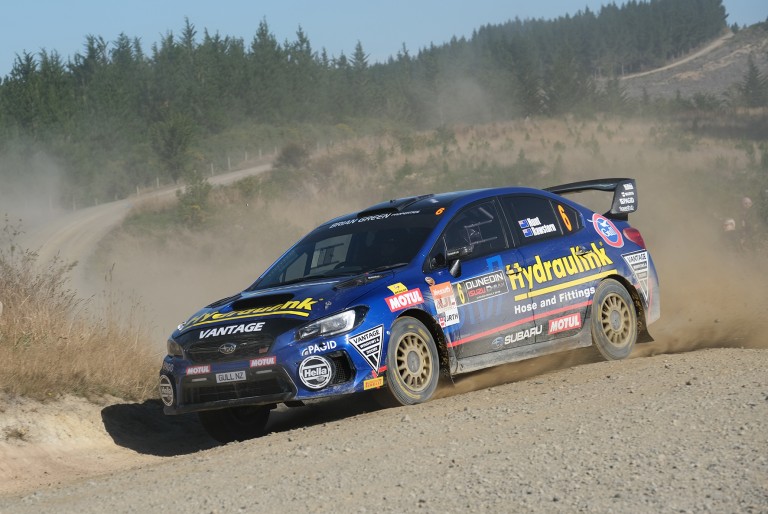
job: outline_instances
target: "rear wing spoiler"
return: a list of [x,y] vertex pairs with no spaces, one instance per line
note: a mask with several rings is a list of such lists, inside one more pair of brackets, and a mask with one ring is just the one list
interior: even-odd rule
[[637,210],[638,202],[636,184],[634,179],[626,178],[608,178],[604,179],[600,179],[576,182],[545,188],[545,190],[555,194],[561,195],[592,190],[613,192],[613,198],[610,210],[604,215],[610,218],[626,220],[629,214]]

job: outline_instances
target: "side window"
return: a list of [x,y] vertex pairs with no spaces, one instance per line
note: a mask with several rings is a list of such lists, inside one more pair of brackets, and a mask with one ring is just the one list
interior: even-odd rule
[[579,229],[580,218],[575,210],[564,204],[551,201],[547,198],[536,196],[522,195],[520,196],[509,196],[502,198],[502,205],[513,226],[522,244],[526,244],[572,233]]
[[458,251],[467,252],[467,257],[474,258],[502,251],[507,247],[506,239],[497,208],[494,201],[487,201],[467,207],[458,213],[450,222],[430,254],[430,261],[433,265],[438,267],[447,263],[447,254]]

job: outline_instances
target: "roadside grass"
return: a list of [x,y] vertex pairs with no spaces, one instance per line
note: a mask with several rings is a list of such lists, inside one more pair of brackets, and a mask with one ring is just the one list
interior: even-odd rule
[[[139,319],[121,319],[125,311],[107,300],[100,308],[96,299],[82,300],[66,286],[72,266],[58,261],[39,264],[36,253],[16,247],[6,241],[0,253],[0,300],[3,304],[0,320],[0,391],[41,400],[54,399],[65,393],[94,398],[109,395],[126,399],[141,400],[155,396],[156,375],[160,356],[150,351]],[[5,235],[17,231],[6,226]]]

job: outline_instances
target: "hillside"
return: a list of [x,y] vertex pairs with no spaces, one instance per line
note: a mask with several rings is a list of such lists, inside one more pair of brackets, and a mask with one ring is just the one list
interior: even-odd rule
[[768,74],[768,25],[758,24],[734,34],[730,32],[683,57],[660,68],[623,77],[621,83],[630,98],[641,98],[646,94],[652,98],[674,98],[678,93],[686,99],[698,94],[713,95],[722,101],[735,84],[742,81],[747,71],[749,55],[753,55],[754,62],[764,77]]

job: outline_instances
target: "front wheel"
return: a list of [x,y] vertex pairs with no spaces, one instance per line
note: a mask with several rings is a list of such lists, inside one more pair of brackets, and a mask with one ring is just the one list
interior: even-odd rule
[[198,416],[204,428],[211,437],[224,444],[236,441],[243,441],[264,435],[270,412],[270,408],[266,406],[246,406],[198,412]]
[[387,352],[387,388],[380,393],[385,397],[381,398],[383,405],[411,405],[426,402],[431,398],[437,387],[439,379],[439,358],[434,338],[425,325],[415,318],[407,317],[397,318],[392,327]]
[[626,289],[618,282],[612,279],[605,279],[597,288],[593,300],[591,326],[593,343],[601,355],[607,360],[620,360],[629,356],[637,339],[638,330],[637,325],[637,316],[632,299]]

